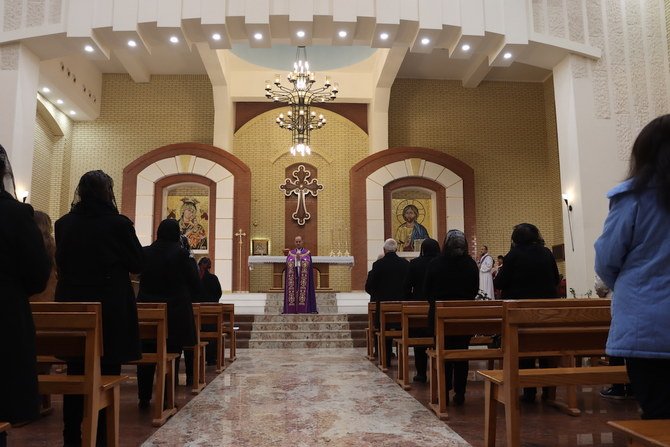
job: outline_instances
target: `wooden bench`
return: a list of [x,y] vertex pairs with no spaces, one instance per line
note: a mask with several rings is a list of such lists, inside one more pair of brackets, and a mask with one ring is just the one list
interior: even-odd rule
[[503,370],[477,371],[485,380],[485,423],[484,444],[488,447],[495,446],[497,401],[503,403],[505,410],[507,446],[520,446],[519,407],[519,393],[523,387],[589,385],[628,382],[625,366],[599,366],[579,367],[567,366],[555,368],[519,369],[519,357],[560,357],[574,360],[575,356],[592,355],[596,353],[603,353],[610,325],[610,299],[591,299],[583,300],[531,300],[509,301],[503,303]]
[[[232,362],[236,360],[236,339],[235,316],[234,303],[220,303],[223,307],[223,326],[222,330],[226,335],[229,342],[229,360]],[[225,348],[222,346],[222,352],[225,353]]]
[[379,360],[379,368],[384,372],[388,371],[390,360],[386,358],[386,353],[385,342],[387,338],[393,339],[401,336],[402,334],[400,329],[387,329],[387,324],[395,323],[399,326],[401,323],[402,301],[385,301],[380,303],[380,326],[377,332],[377,336]]
[[11,427],[10,423],[6,422],[0,422],[0,434],[7,432]]
[[[224,360],[226,332],[223,332],[224,324],[224,305],[219,303],[200,303],[200,310],[201,326],[198,328],[200,332],[200,339],[203,341],[212,342],[217,347],[216,358],[216,367],[215,371],[218,373],[222,372],[225,367]],[[206,326],[210,326],[213,330],[202,330]]]
[[670,447],[670,420],[666,419],[655,419],[653,420],[636,420],[614,421],[608,421],[607,423],[616,430],[624,434],[627,440],[627,446],[646,447],[650,446],[657,447]]
[[[502,334],[502,301],[496,300],[457,300],[455,301],[442,301],[436,302],[435,316],[435,349],[429,352],[430,396],[430,407],[440,419],[448,419],[448,393],[446,381],[445,362],[452,361],[489,360],[489,367],[493,367],[492,361],[502,359],[502,348],[486,346],[493,340],[489,335]],[[445,346],[445,336],[467,336],[472,336],[470,342],[471,346],[483,347],[483,349],[450,349]]]
[[106,408],[107,444],[113,446],[119,446],[119,416],[120,384],[129,378],[125,376],[101,376],[100,360],[103,353],[101,303],[32,303],[36,335],[36,351],[38,356],[42,356],[73,359],[81,358],[84,366],[84,375],[47,374],[38,376],[39,392],[43,394],[66,394],[83,395],[82,446],[93,447],[96,443],[99,410]]
[[427,302],[423,301],[407,301],[402,303],[401,312],[401,337],[393,340],[397,347],[398,357],[398,364],[396,382],[406,390],[411,388],[409,381],[409,347],[421,346],[432,347],[434,342],[433,336],[425,335],[421,337],[415,336],[410,336],[411,332],[423,330],[426,333],[429,329],[428,314],[429,310],[429,306]]
[[167,303],[137,303],[140,339],[144,341],[154,341],[156,346],[156,352],[142,352],[142,359],[130,363],[138,365],[156,364],[156,370],[153,390],[154,402],[152,425],[156,427],[162,426],[177,410],[175,403],[175,388],[176,384],[175,375],[175,360],[180,354],[167,352],[168,325],[167,320]]
[[201,319],[201,310],[199,302],[192,304],[196,331],[196,342],[194,346],[184,347],[185,350],[193,350],[193,368],[192,375],[193,379],[192,390],[191,390],[193,394],[198,394],[206,386],[205,371],[205,348],[208,342],[201,341],[200,335]]
[[376,356],[375,353],[376,335],[375,326],[376,302],[368,302],[368,325],[365,331],[367,354],[367,358],[370,360],[374,360]]

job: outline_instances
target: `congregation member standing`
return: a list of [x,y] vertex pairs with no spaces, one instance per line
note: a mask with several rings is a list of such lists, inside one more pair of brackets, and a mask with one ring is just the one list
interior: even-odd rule
[[[376,303],[376,313],[375,326],[378,330],[380,322],[380,302],[385,301],[403,300],[404,296],[404,292],[405,280],[409,270],[409,262],[405,259],[401,258],[397,255],[398,243],[393,239],[387,239],[384,243],[383,248],[384,256],[373,263],[372,268],[368,274],[365,286],[365,290],[371,297],[370,301]],[[385,341],[386,359],[390,365],[392,351],[392,342],[390,339]]]
[[[198,270],[201,286],[202,293],[201,302],[209,302],[218,303],[222,295],[222,290],[218,277],[210,272],[212,265],[210,258],[206,257],[202,257],[198,262]],[[207,365],[216,365],[216,355],[218,348],[218,340],[210,340],[206,348],[206,361]],[[212,325],[203,325],[203,331],[214,331],[217,329]]]
[[[430,302],[429,323],[434,334],[435,310],[435,302],[446,300],[474,300],[478,292],[479,276],[477,263],[469,256],[467,243],[464,233],[459,230],[450,230],[445,237],[442,254],[434,259],[428,266],[425,283],[425,294]],[[469,366],[467,361],[462,362],[445,362],[446,375],[447,391],[454,389],[454,404],[459,405],[464,404]],[[445,346],[449,349],[465,349],[469,347],[470,336],[450,336],[445,338]]]
[[624,357],[633,393],[641,408],[643,419],[670,419],[670,382],[667,377],[670,366],[670,248],[668,233],[670,226],[670,115],[664,115],[653,120],[642,129],[633,146],[629,166],[628,179],[608,192],[610,207],[602,234],[595,243],[596,256],[595,271],[612,290],[612,320],[606,348],[607,355]]
[[[0,144],[0,226],[0,358],[2,362],[0,369],[0,420],[12,423],[26,422],[39,417],[39,405],[35,337],[35,329],[28,297],[45,289],[51,268],[51,262],[45,249],[42,237],[33,217],[33,208],[29,205],[20,203],[16,198],[13,174],[5,149]],[[0,446],[6,446],[6,433],[1,433],[0,438]]]
[[[103,343],[103,356],[101,360],[101,374],[106,375],[119,375],[122,364],[141,358],[137,312],[134,294],[129,274],[141,272],[143,260],[142,247],[136,235],[132,221],[118,212],[114,195],[112,178],[101,170],[86,172],[79,181],[70,211],[55,223],[56,257],[58,276],[55,301],[66,302],[70,301],[83,302],[99,301],[102,305]],[[64,446],[76,446],[81,444],[81,425],[83,417],[83,395],[65,395],[63,399]],[[84,373],[84,366],[81,362],[67,361],[67,373],[76,375]],[[105,410],[101,410],[99,419],[98,440],[104,444],[105,436]]]
[[[181,353],[184,346],[193,346],[196,342],[195,325],[190,291],[198,288],[198,277],[192,266],[188,251],[183,248],[180,242],[180,232],[179,223],[173,219],[165,219],[159,224],[156,241],[144,248],[145,262],[140,281],[137,302],[158,302],[167,303],[167,353]],[[139,408],[148,408],[152,395],[155,365],[137,365]],[[156,352],[156,343],[144,341],[142,347],[144,352]],[[178,372],[179,359],[175,363]]]
[[[419,257],[411,260],[409,266],[405,287],[406,299],[413,301],[428,301],[424,289],[427,269],[430,262],[439,255],[440,251],[439,243],[435,239],[426,238],[421,245]],[[427,347],[423,346],[414,346],[414,351],[416,374],[413,379],[416,382],[426,383],[427,379],[427,362],[428,358],[426,353]],[[429,337],[433,335],[429,331],[425,332],[416,330],[411,332],[409,337]]]
[[[522,223],[514,227],[511,238],[512,242],[510,251],[505,255],[503,267],[499,271],[494,281],[496,288],[501,289],[501,299],[558,298],[557,288],[560,278],[557,265],[552,252],[547,248],[538,228],[534,224]],[[527,402],[535,402],[537,388],[524,388],[522,401]],[[536,361],[533,357],[520,360],[519,364],[521,368],[534,368]],[[540,358],[539,363],[540,367],[550,367],[550,359]],[[547,393],[549,389],[543,388],[543,392]],[[549,396],[543,394],[543,399]]]
[[310,313],[317,313],[315,289],[312,266],[312,259],[310,251],[303,247],[303,241],[301,236],[296,236],[294,240],[295,248],[290,250],[286,258],[284,302],[283,313],[287,314]]
[[[43,291],[30,297],[30,302],[50,302],[54,301],[54,297],[57,278],[55,264],[55,241],[53,235],[53,225],[50,217],[44,212],[35,209],[34,214],[34,219],[36,224],[41,233],[46,252],[50,261],[51,273],[47,285]],[[44,368],[45,374],[48,369]]]

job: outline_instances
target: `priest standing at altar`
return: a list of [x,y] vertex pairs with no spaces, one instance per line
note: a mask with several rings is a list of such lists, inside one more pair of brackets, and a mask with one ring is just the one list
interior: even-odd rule
[[290,250],[286,259],[284,301],[283,314],[313,313],[317,313],[315,290],[312,266],[311,252],[303,247],[303,241],[301,236],[295,236],[295,248]]

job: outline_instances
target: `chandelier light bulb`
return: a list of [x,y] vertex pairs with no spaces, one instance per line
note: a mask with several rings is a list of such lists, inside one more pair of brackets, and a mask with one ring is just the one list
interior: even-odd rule
[[299,30],[300,31],[297,31],[296,35],[298,36],[296,37],[303,38],[305,35],[305,31],[301,30]]

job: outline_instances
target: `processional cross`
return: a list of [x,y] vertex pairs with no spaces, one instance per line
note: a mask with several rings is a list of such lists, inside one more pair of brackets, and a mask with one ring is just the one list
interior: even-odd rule
[[233,235],[238,238],[239,253],[238,260],[239,258],[238,279],[238,290],[242,290],[242,263],[243,241],[243,237],[247,235],[241,228]]
[[288,178],[285,179],[284,184],[280,185],[280,189],[284,191],[285,196],[290,196],[294,194],[298,196],[298,203],[295,211],[291,217],[298,222],[298,225],[303,226],[307,220],[309,220],[311,216],[306,207],[305,198],[309,193],[313,196],[317,196],[319,191],[323,189],[323,185],[319,184],[317,179],[308,180],[311,175],[306,169],[304,165],[299,165],[297,170],[293,171],[292,175],[295,180]]

